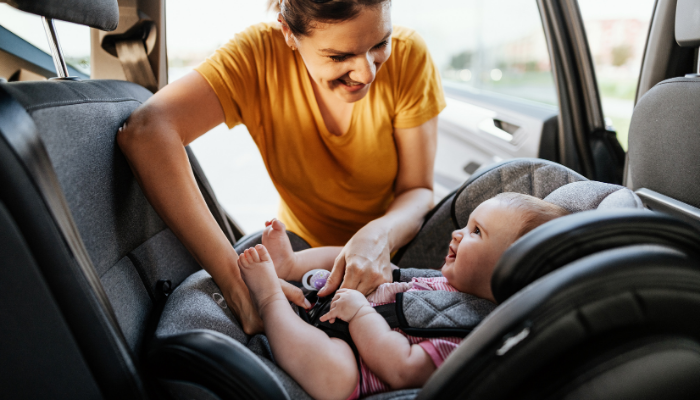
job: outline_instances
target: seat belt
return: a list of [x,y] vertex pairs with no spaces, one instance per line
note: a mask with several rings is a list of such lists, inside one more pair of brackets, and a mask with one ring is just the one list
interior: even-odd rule
[[107,52],[120,60],[125,75],[128,81],[136,83],[155,93],[158,89],[158,82],[148,57],[155,46],[157,34],[156,26],[150,17],[138,10],[138,6],[136,0],[121,0],[119,4],[120,14],[119,24],[116,30],[102,35],[101,47]]
[[152,68],[150,64],[144,43],[142,39],[136,39],[115,41],[115,46],[117,55],[122,65],[125,74],[128,81],[136,83],[155,93],[157,90],[157,82]]

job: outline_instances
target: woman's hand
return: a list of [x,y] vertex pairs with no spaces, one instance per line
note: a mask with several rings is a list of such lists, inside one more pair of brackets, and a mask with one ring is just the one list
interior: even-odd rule
[[365,295],[369,295],[381,284],[392,281],[392,268],[390,260],[390,252],[391,248],[388,234],[375,224],[370,223],[357,232],[345,246],[335,261],[333,268],[325,286],[318,294],[321,297],[329,295],[338,289],[354,289]]
[[365,296],[361,293],[355,290],[345,289],[339,289],[333,298],[329,312],[321,317],[319,321],[334,323],[337,318],[349,323],[358,315],[360,310],[366,306],[368,310],[366,312],[373,312],[374,310],[370,305]]

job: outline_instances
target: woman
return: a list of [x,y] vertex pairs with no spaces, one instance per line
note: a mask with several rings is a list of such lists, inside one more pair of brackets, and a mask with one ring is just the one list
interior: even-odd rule
[[[391,278],[390,254],[417,234],[424,216],[432,207],[432,180],[437,131],[437,116],[445,105],[439,76],[422,39],[411,30],[391,26],[391,0],[274,0],[279,11],[277,24],[261,24],[249,27],[188,75],[162,89],[132,114],[117,138],[150,202],[199,263],[211,274],[248,335],[262,330],[262,322],[255,312],[237,266],[237,256],[207,208],[191,172],[184,146],[224,121],[230,128],[243,122],[256,143],[281,198],[279,219],[313,246],[344,246],[334,265],[328,284],[319,294],[325,297],[341,285],[367,294]],[[303,306],[305,301],[299,290],[283,285],[289,300]]]

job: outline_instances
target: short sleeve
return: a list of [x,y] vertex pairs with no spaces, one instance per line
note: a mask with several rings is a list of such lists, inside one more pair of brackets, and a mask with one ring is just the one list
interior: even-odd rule
[[259,83],[262,77],[259,68],[265,64],[264,55],[264,37],[265,25],[261,24],[252,26],[238,34],[195,69],[205,78],[215,92],[223,109],[227,126],[231,128],[244,122],[246,115],[245,105],[251,104],[255,97],[259,96]]
[[442,85],[438,70],[435,65],[425,42],[417,33],[414,32],[397,43],[396,53],[399,64],[399,76],[396,98],[396,112],[394,120],[394,128],[402,129],[417,127],[437,116],[446,106]]
[[426,351],[437,368],[441,366],[444,361],[461,343],[461,339],[454,337],[447,337],[443,338],[428,339],[417,344]]

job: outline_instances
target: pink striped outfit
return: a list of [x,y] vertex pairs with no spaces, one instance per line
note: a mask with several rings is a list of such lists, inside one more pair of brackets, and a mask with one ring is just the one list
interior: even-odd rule
[[[379,288],[367,298],[372,307],[395,302],[396,293],[424,290],[439,290],[453,292],[459,291],[451,286],[443,276],[438,278],[413,278],[410,283],[404,282],[384,283]],[[412,345],[417,344],[422,347],[431,358],[436,367],[440,366],[449,354],[458,347],[462,339],[457,337],[429,338],[424,338],[407,335],[399,329],[393,329],[405,336]],[[349,399],[357,399],[361,396],[366,396],[391,390],[389,386],[382,382],[360,359],[361,381]]]

